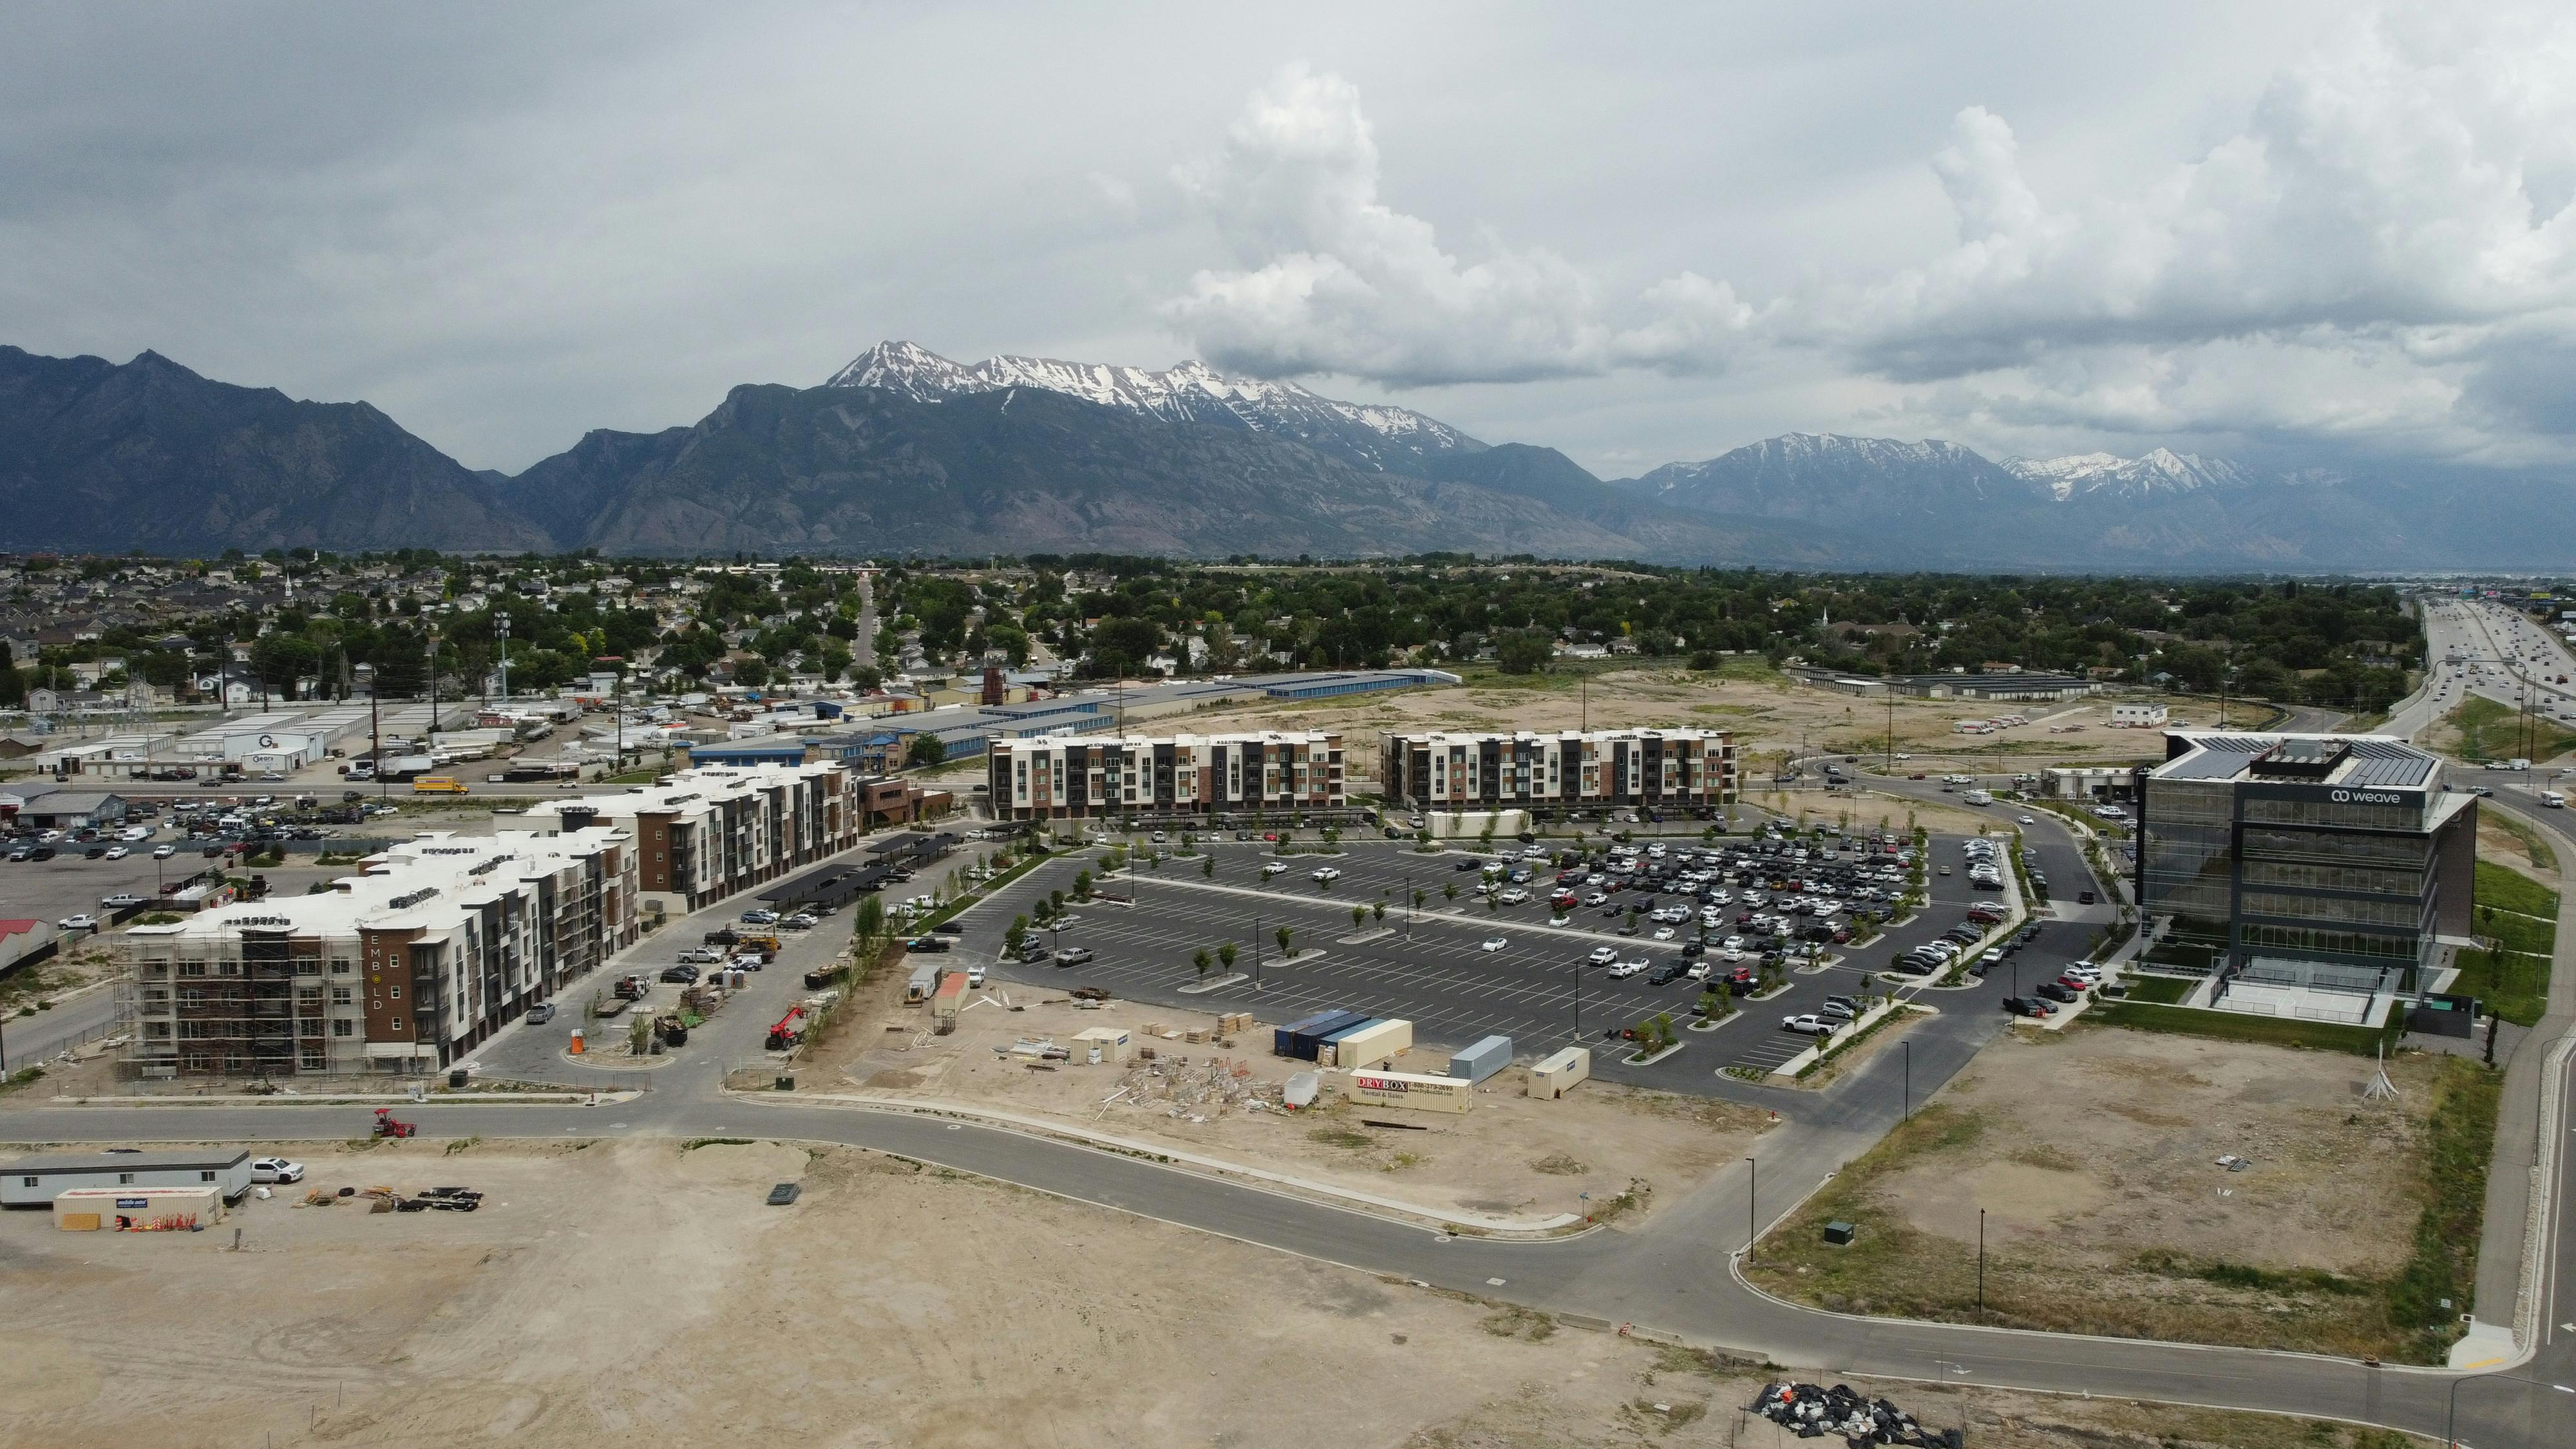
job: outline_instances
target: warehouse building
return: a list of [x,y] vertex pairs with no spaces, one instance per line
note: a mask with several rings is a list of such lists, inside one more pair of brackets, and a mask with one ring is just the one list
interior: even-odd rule
[[1330,732],[1265,732],[1244,734],[1098,738],[1077,736],[994,741],[989,759],[988,786],[995,818],[1007,821],[1078,819],[1109,815],[1154,820],[1267,812],[1330,813],[1346,809],[1342,737]]
[[606,824],[633,838],[641,903],[647,911],[678,916],[725,897],[770,882],[855,846],[864,831],[857,776],[834,762],[686,769],[655,785],[532,805],[527,813],[531,823],[552,816],[569,832]]
[[2168,758],[2141,779],[2137,888],[2144,918],[2153,932],[2149,963],[2213,976],[2213,986],[2196,1004],[2314,1019],[2377,1020],[2391,998],[2425,991],[2444,939],[2471,934],[2477,816],[2475,797],[2444,788],[2439,759],[2392,738],[2178,731],[2167,734]]
[[124,962],[117,1003],[131,1072],[143,1078],[214,1077],[249,1079],[432,1071],[456,1061],[505,1024],[638,939],[633,839],[625,830],[594,826],[561,832],[507,831],[483,838],[428,831],[373,858],[320,893],[216,907],[177,923],[135,925],[116,938]]
[[1634,729],[1590,732],[1388,734],[1381,739],[1380,786],[1387,802],[1427,811],[1508,809],[1714,808],[1735,800],[1739,786],[1737,748],[1728,733],[1689,729]]

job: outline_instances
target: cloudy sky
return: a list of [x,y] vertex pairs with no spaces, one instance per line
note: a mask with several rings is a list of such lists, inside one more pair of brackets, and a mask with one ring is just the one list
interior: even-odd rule
[[2446,6],[2373,13],[2348,4],[1989,5],[1280,6],[26,5],[0,12],[0,344],[123,360],[148,346],[211,376],[328,400],[365,398],[470,465],[516,470],[597,428],[693,422],[737,382],[816,383],[878,338],[903,337],[963,361],[1009,352],[1161,366],[1186,358],[1420,408],[1488,439],[1552,443],[1608,477],[1794,430],[1953,439],[2002,456],[2180,448],[2286,463],[2564,468],[2576,454],[2576,23],[2564,7]]

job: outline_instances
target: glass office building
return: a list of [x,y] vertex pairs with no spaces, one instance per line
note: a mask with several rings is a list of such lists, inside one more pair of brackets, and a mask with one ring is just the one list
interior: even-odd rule
[[2424,989],[2441,939],[2471,933],[2476,798],[2443,788],[2438,759],[2399,741],[2380,737],[2171,732],[2167,760],[2141,777],[2137,890],[2144,918],[2155,934],[2147,957],[2152,964],[2331,990],[2413,993]]

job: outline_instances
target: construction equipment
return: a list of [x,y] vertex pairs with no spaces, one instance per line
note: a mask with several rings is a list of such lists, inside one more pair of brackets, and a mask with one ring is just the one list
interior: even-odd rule
[[807,1011],[800,1005],[790,1009],[770,1030],[765,1041],[768,1050],[787,1050],[798,1044],[803,1034],[807,1019]]
[[372,1136],[376,1138],[411,1138],[417,1134],[417,1124],[399,1120],[393,1117],[391,1108],[375,1108]]
[[686,1043],[690,1031],[678,1015],[667,1014],[654,1019],[653,1028],[656,1037],[665,1048],[674,1048]]

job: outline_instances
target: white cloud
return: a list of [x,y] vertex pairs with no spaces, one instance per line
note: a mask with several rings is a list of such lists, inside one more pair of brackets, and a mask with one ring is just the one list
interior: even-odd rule
[[1254,97],[1214,158],[1184,183],[1236,255],[1237,269],[1200,271],[1162,315],[1219,363],[1265,374],[1341,373],[1396,386],[1602,376],[1640,368],[1682,377],[1803,354],[1829,368],[1914,390],[1908,412],[1929,408],[1995,423],[2158,437],[2189,433],[2522,464],[2575,455],[2576,411],[2557,382],[2576,346],[2576,26],[2551,11],[2530,17],[2479,9],[2370,17],[2272,77],[2233,128],[2140,186],[2095,179],[2038,184],[2008,120],[1981,105],[1962,108],[1929,163],[1956,233],[1913,265],[1865,277],[1819,272],[1757,302],[1695,271],[1628,293],[1546,247],[1492,244],[1468,261],[1382,196],[1379,149],[1354,85],[1294,68]]
[[1214,161],[1177,175],[1246,266],[1198,272],[1162,314],[1219,365],[1267,375],[1339,372],[1395,385],[1527,380],[1592,375],[1623,365],[1706,371],[1720,365],[1753,316],[1726,285],[1686,273],[1647,289],[1625,324],[1605,314],[1594,279],[1552,251],[1495,246],[1471,263],[1442,248],[1429,221],[1397,211],[1380,198],[1380,154],[1354,84],[1294,65],[1253,96]]

